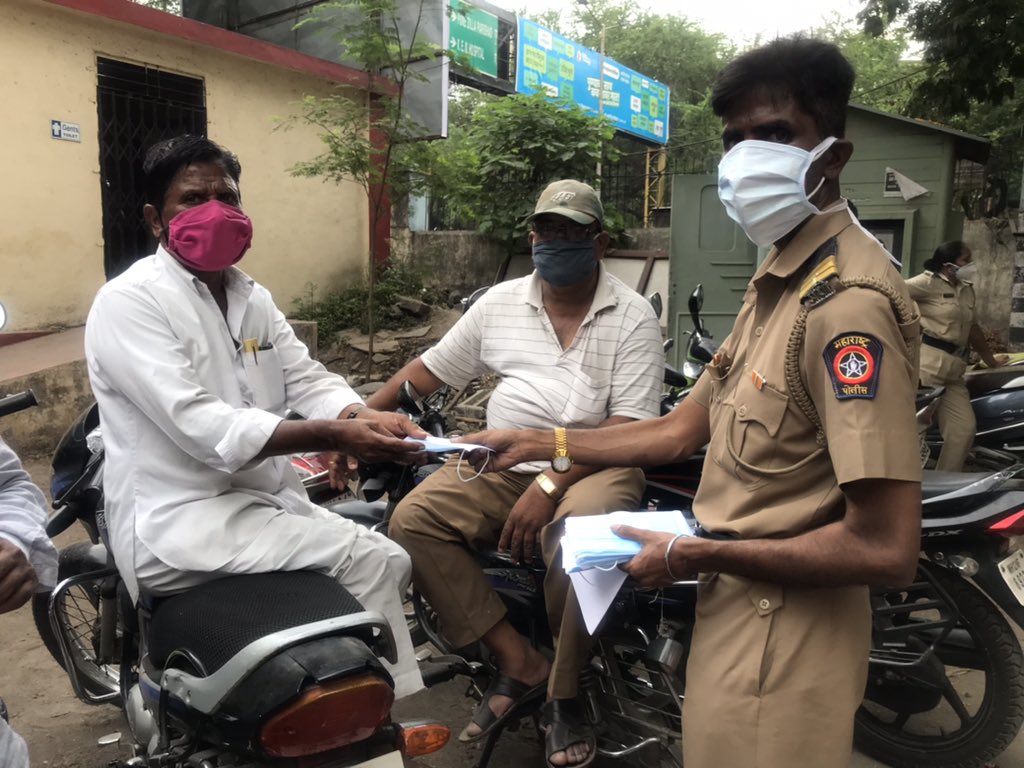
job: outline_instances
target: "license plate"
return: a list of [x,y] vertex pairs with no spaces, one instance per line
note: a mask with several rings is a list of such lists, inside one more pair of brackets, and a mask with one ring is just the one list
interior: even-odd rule
[[1021,605],[1024,606],[1024,550],[1018,550],[998,563],[998,567],[1002,577]]
[[352,766],[352,768],[404,768],[404,763],[400,752],[398,750],[379,756],[367,761]]

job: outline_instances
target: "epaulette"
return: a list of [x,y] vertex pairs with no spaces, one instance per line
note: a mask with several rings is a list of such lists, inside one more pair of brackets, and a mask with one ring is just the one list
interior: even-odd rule
[[799,295],[799,302],[811,309],[818,306],[834,296],[842,289],[836,261],[837,245],[837,238],[832,238],[819,248],[805,266],[805,276],[801,284]]

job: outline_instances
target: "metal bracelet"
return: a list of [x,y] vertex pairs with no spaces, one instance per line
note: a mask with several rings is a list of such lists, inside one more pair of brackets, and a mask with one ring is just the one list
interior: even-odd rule
[[675,582],[680,581],[680,579],[676,577],[672,571],[669,560],[670,554],[674,545],[677,540],[686,534],[678,534],[669,541],[665,552],[664,559],[667,572],[671,579]]

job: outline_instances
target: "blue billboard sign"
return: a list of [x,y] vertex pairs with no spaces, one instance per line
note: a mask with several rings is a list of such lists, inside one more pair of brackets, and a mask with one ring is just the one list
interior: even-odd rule
[[606,57],[603,62],[603,79],[601,75],[602,58],[600,54],[524,18],[519,16],[515,91],[527,94],[541,92],[553,100],[568,100],[595,114],[602,112],[617,130],[664,145],[668,139],[669,88]]

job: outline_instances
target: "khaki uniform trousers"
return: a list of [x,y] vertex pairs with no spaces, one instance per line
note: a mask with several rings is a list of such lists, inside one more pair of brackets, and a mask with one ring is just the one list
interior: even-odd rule
[[[496,547],[509,512],[536,475],[507,471],[485,474],[465,483],[458,477],[454,458],[425,480],[399,503],[390,523],[389,536],[404,547],[413,561],[413,582],[437,612],[449,640],[458,648],[477,641],[507,615],[504,604],[490,586],[474,553]],[[549,697],[563,699],[576,697],[579,673],[591,644],[570,579],[563,569],[560,542],[564,527],[560,522],[570,515],[592,515],[637,508],[645,480],[639,469],[613,468],[599,471],[573,484],[558,503],[554,519],[540,533],[541,553],[548,570],[543,585],[549,625],[555,638],[555,655],[548,686]]]
[[713,573],[700,588],[691,650],[688,662],[683,715],[683,752],[685,768],[846,768],[851,758],[854,714],[862,700],[866,685],[871,621],[867,587],[820,589],[789,587]]
[[970,403],[970,398],[965,382],[961,379],[951,383],[922,381],[927,386],[946,386],[936,412],[936,418],[943,441],[943,445],[936,466],[936,470],[958,472],[963,470],[964,463],[973,444],[976,432],[976,418]]

